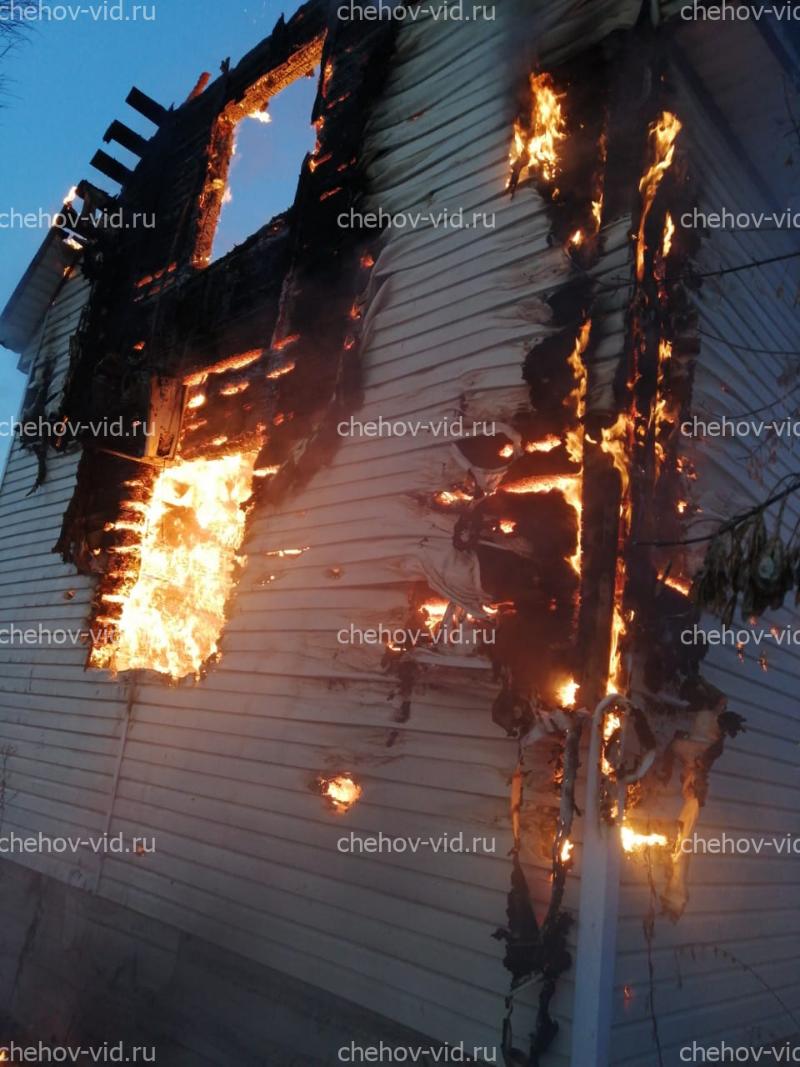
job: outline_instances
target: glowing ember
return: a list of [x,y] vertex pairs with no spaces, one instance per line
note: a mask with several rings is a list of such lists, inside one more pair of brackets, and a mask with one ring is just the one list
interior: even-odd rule
[[514,448],[513,444],[509,443],[500,449],[499,453],[498,453],[501,458],[509,458],[513,457],[514,453]]
[[671,251],[673,238],[675,231],[675,225],[671,215],[668,211],[665,218],[665,227],[662,242],[662,256],[666,259],[669,255]]
[[295,362],[291,362],[272,370],[265,376],[270,380],[275,380],[288,374],[294,370],[295,366]]
[[525,453],[549,452],[560,446],[561,440],[558,436],[551,434],[541,440],[526,442],[524,447]]
[[268,557],[276,557],[280,558],[295,557],[302,555],[304,552],[309,550],[310,546],[306,546],[303,548],[289,548],[274,550],[264,553]]
[[512,534],[516,530],[517,524],[515,520],[501,519],[499,523],[499,527],[502,533],[507,534]]
[[574,846],[572,842],[568,839],[565,839],[561,847],[559,855],[560,863],[565,864],[570,861]]
[[212,374],[217,374],[242,369],[264,356],[264,349],[255,349],[231,357],[203,370],[184,378],[184,384],[191,387],[202,383]]
[[517,121],[514,125],[514,134],[510,157],[512,172],[519,167],[519,181],[524,180],[531,172],[537,173],[543,181],[552,182],[558,173],[558,144],[566,138],[565,123],[560,101],[561,97],[556,93],[550,74],[544,73],[529,76],[532,99],[532,109],[527,130]]
[[247,390],[251,384],[247,381],[236,383],[232,383],[223,387],[220,391],[220,395],[228,397],[229,396],[237,395]]
[[637,278],[641,281],[644,277],[646,247],[645,242],[645,229],[647,220],[659,187],[666,172],[672,164],[675,148],[675,141],[682,128],[682,123],[672,112],[664,111],[658,120],[651,125],[649,132],[651,155],[653,162],[640,180],[639,187],[642,200],[642,206],[637,239],[636,258],[636,268]]
[[634,830],[629,826],[623,825],[620,829],[621,840],[624,851],[628,853],[640,851],[646,848],[655,847],[666,847],[668,844],[668,839],[664,834],[658,833],[642,834]]
[[683,515],[687,510],[689,506],[689,501],[681,500],[677,502],[676,507],[679,514]]
[[575,706],[577,695],[580,685],[573,679],[569,679],[559,687],[557,695],[558,702],[561,707],[567,708],[571,708]]
[[332,808],[339,814],[345,814],[360,798],[363,791],[361,786],[349,775],[341,775],[331,779],[320,779],[319,783],[322,789],[322,795],[328,799]]
[[123,588],[124,602],[115,641],[95,648],[90,659],[92,666],[119,671],[141,668],[150,669],[178,678],[198,673],[203,664],[217,651],[226,601],[233,583],[238,550],[244,533],[245,513],[241,506],[250,496],[256,452],[215,458],[181,461],[161,471],[154,485],[140,546],[122,546],[128,555],[140,555],[138,574],[132,573],[130,586]]

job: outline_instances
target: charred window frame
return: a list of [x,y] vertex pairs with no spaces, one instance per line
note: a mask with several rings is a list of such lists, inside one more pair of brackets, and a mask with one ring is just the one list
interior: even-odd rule
[[212,129],[207,156],[207,168],[204,185],[198,201],[196,221],[195,242],[191,265],[201,270],[211,264],[213,245],[228,184],[237,126],[246,118],[266,111],[271,99],[302,77],[306,76],[321,64],[326,34],[322,33],[296,50],[288,59],[253,82],[240,99],[228,102],[216,118]]

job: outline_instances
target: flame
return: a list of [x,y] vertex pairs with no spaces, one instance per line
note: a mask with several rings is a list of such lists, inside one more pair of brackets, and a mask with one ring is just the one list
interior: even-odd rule
[[639,851],[651,847],[666,847],[668,844],[668,838],[663,834],[654,832],[649,834],[642,834],[636,831],[627,825],[623,825],[620,829],[621,840],[624,851],[628,853]]
[[669,256],[672,246],[672,242],[676,227],[671,215],[668,211],[665,218],[665,227],[662,240],[662,256],[665,260]]
[[559,492],[563,495],[565,502],[576,512],[577,532],[576,552],[566,560],[576,573],[580,575],[581,551],[582,480],[582,474],[577,475],[536,475],[523,478],[518,481],[499,486],[502,491],[517,495],[535,493]]
[[429,632],[433,633],[436,628],[442,623],[450,603],[448,600],[437,598],[431,598],[419,606],[419,611],[425,615],[424,625]]
[[206,404],[207,397],[203,394],[197,394],[190,399],[187,404],[187,408],[194,410],[199,408]]
[[578,691],[580,687],[579,683],[572,678],[570,678],[559,687],[557,694],[557,699],[560,706],[566,708],[570,708],[575,706]]
[[91,665],[118,671],[142,668],[156,670],[177,679],[197,672],[215,652],[225,618],[224,609],[233,581],[238,549],[243,538],[246,515],[241,506],[249,497],[256,452],[214,458],[180,461],[162,470],[155,481],[140,546],[119,546],[122,555],[140,555],[139,573],[123,593],[125,598],[115,640],[92,651]]
[[630,484],[629,458],[630,440],[633,424],[629,415],[621,412],[612,426],[601,430],[601,449],[612,457],[613,465],[620,475],[622,496],[627,496]]
[[675,420],[669,407],[669,402],[664,393],[666,377],[666,368],[672,357],[672,342],[661,338],[659,345],[656,398],[650,417],[650,422],[654,432],[654,447],[656,462],[656,474],[660,471],[665,459],[665,452],[664,447],[659,438],[664,427],[673,425]]
[[636,273],[639,281],[644,279],[646,245],[645,240],[645,229],[647,220],[660,184],[674,157],[676,139],[682,128],[682,123],[672,112],[664,111],[658,120],[651,125],[649,131],[650,150],[653,162],[641,178],[639,188],[642,200],[642,206],[637,239],[636,258]]
[[259,110],[249,114],[248,117],[262,124],[271,124],[272,120],[268,110]]
[[320,779],[319,783],[322,788],[322,795],[327,798],[335,811],[340,814],[346,813],[360,798],[363,791],[361,786],[349,775],[341,775],[331,779]]
[[547,452],[551,451],[561,445],[561,439],[553,434],[549,434],[542,440],[526,442],[524,446],[525,453]]
[[681,500],[677,502],[676,507],[679,514],[683,515],[687,510],[689,506],[689,502],[685,500]]
[[600,228],[602,219],[603,201],[602,192],[597,200],[593,200],[591,206],[592,214],[598,231]]
[[611,635],[611,646],[609,658],[609,668],[606,695],[621,691],[624,684],[624,674],[622,664],[621,638],[626,634],[627,628],[622,612],[621,602],[625,584],[625,569],[623,560],[618,557],[615,585],[615,601],[613,609]]
[[681,593],[686,596],[689,596],[692,584],[690,580],[669,575],[665,576],[661,575],[658,580],[668,587]]
[[564,403],[573,407],[576,421],[580,424],[576,429],[568,431],[565,444],[570,458],[574,463],[582,464],[584,443],[582,421],[585,414],[585,400],[588,387],[588,371],[582,358],[587,348],[591,331],[591,320],[587,320],[582,326],[567,362],[572,370],[575,385]]
[[461,489],[454,490],[446,490],[436,493],[434,499],[437,503],[445,506],[449,506],[454,504],[472,502],[475,498]]
[[72,185],[63,200],[63,205],[72,205],[74,201],[78,195],[78,190],[76,185]]
[[[615,733],[621,729],[622,723],[620,715],[614,711],[608,711],[604,717],[602,729],[602,734],[604,745],[607,745]],[[604,753],[601,759],[601,770],[604,776],[609,777],[614,777],[614,770]]]
[[500,449],[498,455],[502,458],[509,458],[513,457],[514,453],[514,448],[513,444],[509,443]]
[[581,229],[577,229],[568,239],[568,244],[573,247],[579,247],[583,243],[584,237],[583,233]]
[[[519,166],[519,181],[523,180],[532,172],[536,172],[543,181],[552,182],[558,174],[558,144],[566,138],[565,121],[560,102],[563,97],[556,93],[551,76],[545,72],[537,75],[530,74],[530,87],[532,98],[532,109],[527,130],[519,121],[515,121],[513,141],[509,157],[513,172]],[[511,184],[510,177],[507,186]]]
[[559,857],[561,863],[565,864],[570,861],[574,846],[568,837],[563,843],[560,850]]
[[508,519],[501,519],[499,523],[499,527],[502,533],[507,534],[512,534],[516,529],[517,525],[516,521]]
[[288,548],[273,550],[266,552],[265,556],[270,557],[285,558],[298,557],[310,549],[310,546],[305,546],[302,548]]

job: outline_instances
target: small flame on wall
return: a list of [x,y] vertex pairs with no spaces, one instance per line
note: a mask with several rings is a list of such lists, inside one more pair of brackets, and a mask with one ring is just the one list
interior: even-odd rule
[[322,795],[328,800],[330,806],[339,814],[345,814],[359,800],[363,792],[362,788],[348,773],[330,779],[322,778],[318,779]]
[[573,679],[568,679],[558,688],[557,697],[559,705],[564,708],[573,708],[576,702],[578,690],[580,689],[579,683]]
[[[566,138],[565,121],[561,105],[562,96],[556,92],[552,78],[547,72],[530,75],[530,86],[532,101],[531,114],[527,130],[519,121],[515,122],[512,146],[509,157],[513,173],[519,170],[519,181],[524,180],[532,171],[547,182],[553,181],[558,174],[558,145]],[[510,177],[507,186],[514,180]]]
[[663,848],[668,846],[669,842],[666,835],[655,832],[644,834],[638,832],[628,825],[623,825],[620,829],[621,842],[625,852],[630,853],[642,851],[647,848],[656,847]]

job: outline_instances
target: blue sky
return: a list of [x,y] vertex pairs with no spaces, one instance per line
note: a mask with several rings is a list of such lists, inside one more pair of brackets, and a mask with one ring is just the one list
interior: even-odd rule
[[[140,3],[136,19],[133,0],[77,0],[59,5],[50,0],[53,18],[30,19],[28,40],[0,64],[8,83],[0,112],[3,164],[0,173],[0,211],[57,212],[68,189],[84,177],[115,193],[118,187],[88,165],[100,146],[128,165],[136,159],[117,146],[104,146],[101,137],[115,117],[148,137],[154,128],[124,103],[133,84],[165,106],[183,103],[203,70],[217,77],[221,61],[229,56],[233,64],[270,32],[281,13],[288,18],[300,4],[275,0],[161,0]],[[241,130],[231,180],[233,201],[224,208],[216,251],[226,251],[292,202],[302,156],[315,142],[309,119],[317,82],[304,78],[271,103],[272,125],[247,121]],[[40,229],[0,229],[0,309],[4,306],[46,233]],[[25,380],[16,369],[17,356],[0,347],[0,420],[16,416]],[[9,439],[0,437],[0,466],[4,460]]]

